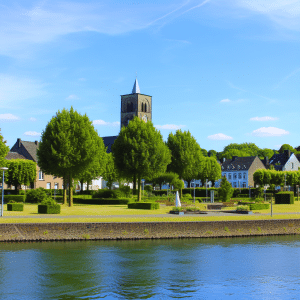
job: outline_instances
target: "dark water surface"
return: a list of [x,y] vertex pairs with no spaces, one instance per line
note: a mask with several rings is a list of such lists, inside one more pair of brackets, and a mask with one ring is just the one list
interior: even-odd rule
[[213,239],[152,240],[138,241],[98,241],[30,243],[12,243],[0,244],[0,299],[162,299],[179,298],[202,299],[300,299],[300,242],[298,236],[285,236],[281,237],[268,237]]

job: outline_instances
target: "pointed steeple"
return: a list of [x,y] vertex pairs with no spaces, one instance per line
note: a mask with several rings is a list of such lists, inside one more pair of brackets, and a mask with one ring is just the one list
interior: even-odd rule
[[132,91],[132,94],[140,93],[140,90],[139,85],[137,79],[136,77]]

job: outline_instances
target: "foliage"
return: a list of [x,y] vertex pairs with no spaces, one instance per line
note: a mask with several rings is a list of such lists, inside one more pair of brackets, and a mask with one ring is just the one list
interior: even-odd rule
[[157,183],[160,187],[161,188],[163,184],[165,184],[169,183],[171,187],[173,184],[174,186],[174,182],[179,179],[179,178],[178,174],[171,172],[167,172],[159,174],[150,180],[154,185],[157,185]]
[[284,144],[280,147],[279,152],[280,153],[284,153],[284,150],[290,150],[292,152],[296,152],[296,151],[291,145],[287,144]]
[[269,209],[270,205],[269,203],[257,203],[253,204],[249,204],[250,211],[251,210],[260,210]]
[[294,204],[294,193],[292,192],[288,192],[288,191],[286,192],[279,192],[276,194],[275,195],[275,204]]
[[19,189],[21,185],[25,185],[27,186],[34,182],[36,178],[36,164],[34,161],[22,159],[12,159],[6,161],[6,165],[8,169],[5,174],[5,182],[9,185],[13,185],[17,189]]
[[7,211],[23,211],[24,209],[24,204],[22,203],[10,203],[8,204],[7,205]]
[[122,127],[119,135],[112,146],[112,152],[114,156],[116,168],[122,177],[129,179],[136,178],[138,182],[138,201],[141,201],[141,179],[153,178],[158,174],[165,171],[167,166],[171,160],[171,155],[169,150],[163,141],[161,133],[157,131],[151,121],[145,122],[136,117],[130,121],[127,127]]
[[238,205],[236,209],[238,211],[249,211],[249,206],[247,205]]
[[167,145],[171,151],[172,155],[171,162],[168,166],[168,171],[173,172],[178,174],[180,179],[183,179],[189,182],[194,179],[198,179],[199,175],[201,172],[203,157],[200,146],[199,145],[189,131],[185,131],[177,130],[175,134],[171,133],[168,135]]
[[25,196],[23,195],[4,195],[4,201],[7,202],[12,201],[21,202],[25,202]]
[[60,214],[61,210],[61,206],[59,204],[55,205],[47,205],[39,204],[38,207],[38,213],[41,214]]
[[26,202],[31,203],[39,203],[48,198],[47,194],[45,189],[41,188],[37,188],[39,189],[32,189],[27,191],[26,196]]
[[224,175],[222,178],[222,179],[219,190],[219,199],[223,202],[229,201],[232,196],[233,192],[233,189],[231,185],[228,181]]
[[215,181],[221,178],[221,167],[220,165],[215,158],[211,157],[205,157],[203,160],[202,164],[202,168],[201,168],[199,173],[197,177],[198,178],[200,179],[202,183],[206,182],[206,179],[213,182],[213,185]]
[[[73,179],[78,177],[95,164],[95,159],[100,165],[100,160],[105,150],[103,140],[99,137],[92,124],[92,123],[86,115],[81,115],[71,107],[70,111],[65,109],[57,112],[55,117],[50,120],[42,134],[41,142],[39,144],[39,149],[37,150],[38,164],[45,173],[68,179],[69,185],[70,200],[69,205],[72,206],[73,187],[72,185]],[[64,188],[67,186],[64,183]]]
[[181,191],[184,187],[184,182],[182,180],[178,179],[177,179],[173,181],[173,186],[175,191]]
[[160,207],[159,203],[147,202],[139,202],[135,203],[129,203],[128,206],[129,209],[140,209],[155,210],[160,208]]
[[132,197],[132,193],[130,187],[131,186],[127,186],[124,185],[120,186],[119,190],[119,194],[122,198],[123,197],[127,198]]
[[45,198],[47,199],[42,200],[40,204],[42,205],[46,205],[53,206],[57,205],[57,203],[54,199],[47,197],[49,198]]
[[208,156],[210,157],[214,157],[213,158],[217,159],[217,153],[218,155],[217,151],[213,150],[209,150],[208,152]]
[[92,198],[117,198],[121,197],[121,193],[118,189],[114,190],[104,189],[99,189],[99,190],[95,192],[92,196]]
[[180,211],[178,212],[183,211],[184,211],[184,208],[182,207],[174,207],[173,206],[172,211]]
[[260,148],[253,143],[243,143],[239,144],[235,143],[230,143],[232,144],[227,145],[224,149],[220,156],[220,158],[226,157],[224,158],[228,159],[232,159],[232,156],[244,157],[249,156],[255,156],[259,155],[260,151]]
[[152,193],[153,189],[152,185],[146,185],[145,184],[144,189],[147,193]]
[[208,157],[208,153],[206,149],[202,148],[201,149],[202,154],[204,157]]
[[[4,159],[9,151],[9,147],[6,145],[6,141],[4,140],[2,134],[1,136],[1,131],[0,134],[0,166],[3,166],[4,164]],[[2,181],[2,172],[1,171],[0,177]]]
[[132,201],[132,199],[124,198],[117,198],[119,199],[110,198],[106,199],[102,198],[84,199],[86,198],[74,198],[74,203],[81,204],[100,205],[125,205]]
[[108,153],[107,156],[107,161],[103,174],[103,179],[108,182],[107,183],[106,185],[111,189],[113,182],[115,182],[118,180],[119,176],[119,175],[115,166],[114,158],[112,153]]

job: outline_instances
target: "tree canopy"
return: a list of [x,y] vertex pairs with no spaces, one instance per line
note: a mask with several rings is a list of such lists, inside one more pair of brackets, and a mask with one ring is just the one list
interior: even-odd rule
[[105,149],[102,138],[99,137],[88,117],[80,114],[71,107],[70,111],[63,109],[62,111],[58,111],[54,117],[50,120],[42,134],[41,142],[37,151],[38,161],[38,165],[45,173],[61,177],[69,180],[69,191],[70,195],[69,204],[71,207],[73,204],[72,196],[73,192],[72,183],[73,179],[84,173],[96,161],[101,164],[100,159],[105,151]]
[[[4,159],[9,151],[9,147],[6,144],[6,142],[0,132],[0,165],[1,167],[4,163]],[[2,175],[1,173],[0,178]]]
[[25,185],[28,186],[34,183],[34,182],[36,178],[37,169],[36,164],[34,161],[23,159],[12,159],[6,161],[6,165],[8,168],[8,170],[5,175],[5,181],[8,185],[12,185],[15,186],[15,189],[19,189],[21,185]]
[[202,162],[204,158],[199,145],[189,131],[185,131],[177,130],[175,134],[171,133],[168,135],[167,145],[171,151],[172,156],[171,161],[168,167],[168,171],[171,172],[177,173],[181,179],[183,179],[189,182],[195,178],[197,179],[202,167]]
[[161,133],[157,130],[156,130],[151,121],[145,122],[137,117],[130,121],[127,127],[122,127],[119,135],[112,146],[112,152],[115,159],[115,165],[121,176],[127,179],[138,178],[138,202],[141,198],[141,178],[148,179],[155,177],[155,175],[165,171],[167,166],[171,160],[171,155],[169,150],[163,141]]
[[205,157],[203,160],[202,164],[202,168],[201,168],[199,173],[197,177],[196,178],[201,180],[202,184],[205,183],[206,179],[209,181],[211,181],[213,184],[214,186],[215,181],[221,178],[221,167],[219,163],[217,162],[215,158],[211,157]]
[[108,153],[107,156],[107,161],[103,175],[103,178],[106,182],[107,180],[107,186],[111,189],[113,182],[117,181],[119,179],[119,175],[116,169],[113,155],[112,153]]

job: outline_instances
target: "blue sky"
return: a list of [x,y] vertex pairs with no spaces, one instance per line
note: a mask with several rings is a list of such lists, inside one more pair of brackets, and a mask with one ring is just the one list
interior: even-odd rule
[[277,149],[286,142],[294,147],[300,146],[300,119],[299,115],[300,87],[300,1],[288,0],[273,1],[251,0],[154,1],[150,0],[126,1],[37,1],[15,0],[0,5],[0,130],[10,148],[19,138],[29,141],[40,140],[40,134],[57,111],[72,106],[80,113],[85,114],[93,121],[100,136],[118,135],[120,128],[120,95],[131,93],[136,74],[142,94],[153,96],[153,123],[161,132],[165,141],[170,132],[180,128],[190,131],[202,148],[220,151],[230,143],[252,142],[261,148]]

